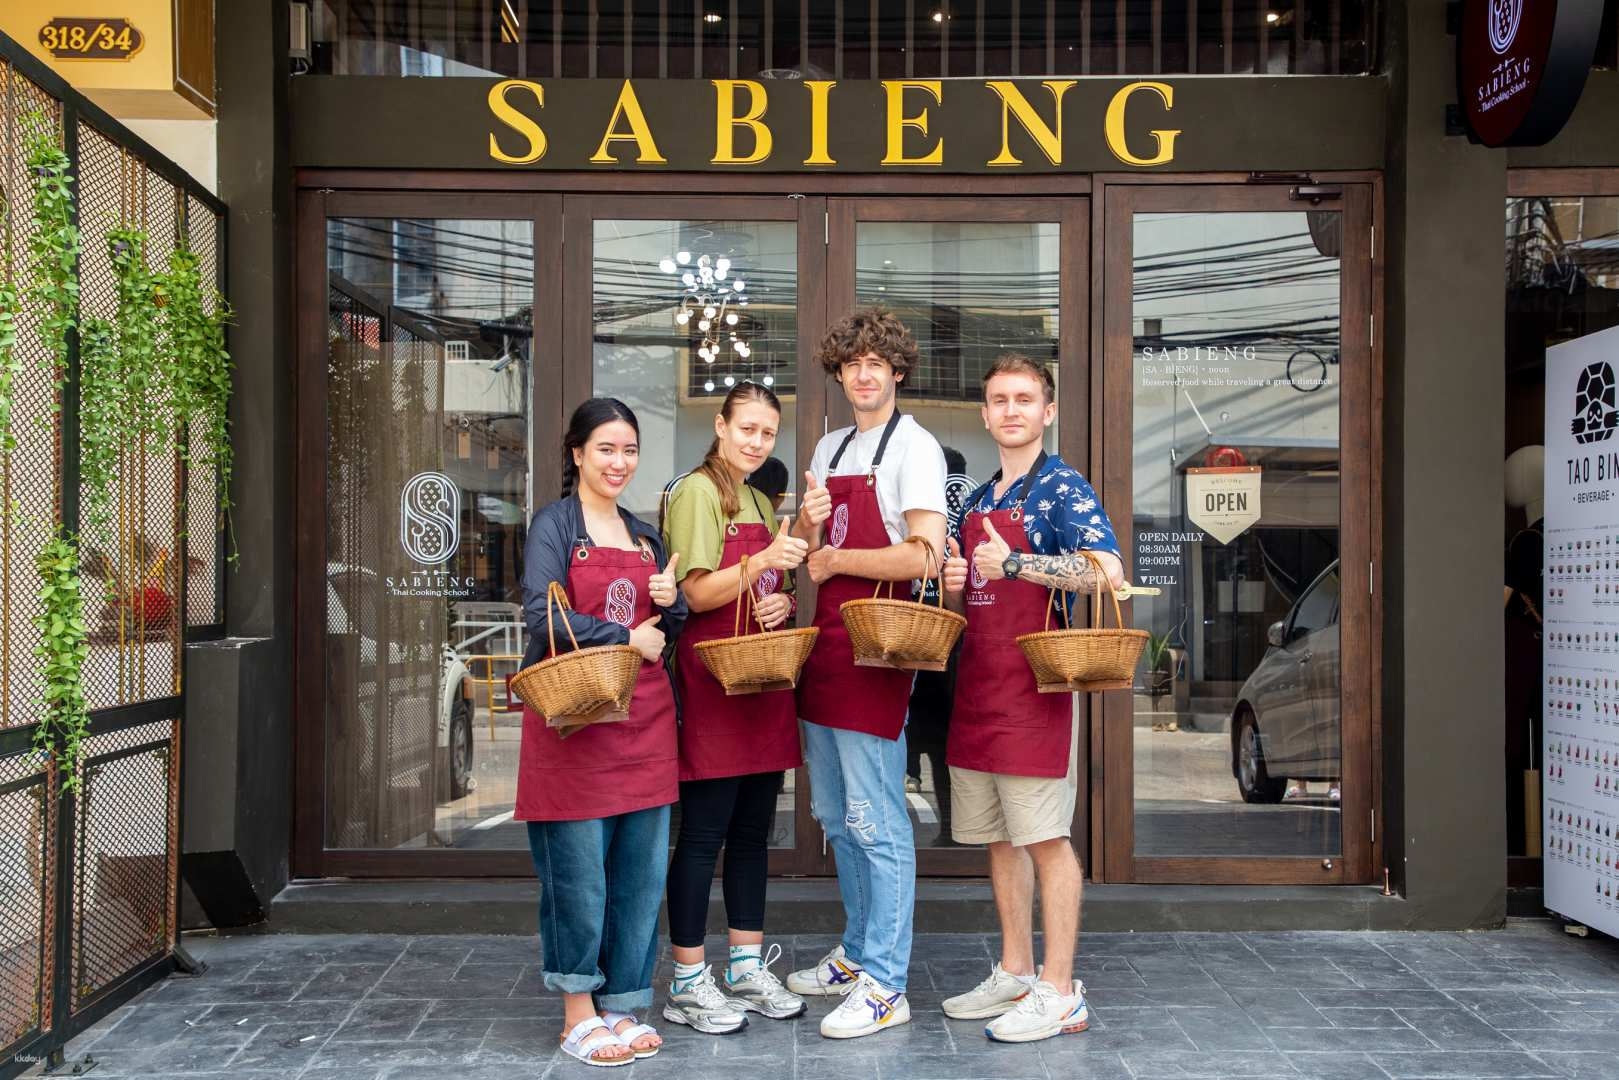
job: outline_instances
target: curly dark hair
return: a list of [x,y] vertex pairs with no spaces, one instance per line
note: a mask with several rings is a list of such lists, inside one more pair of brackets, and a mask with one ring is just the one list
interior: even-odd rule
[[888,361],[896,374],[907,375],[917,367],[921,359],[915,339],[900,320],[889,310],[879,307],[870,307],[853,311],[828,329],[816,353],[816,358],[828,375],[837,375],[843,364],[873,352]]

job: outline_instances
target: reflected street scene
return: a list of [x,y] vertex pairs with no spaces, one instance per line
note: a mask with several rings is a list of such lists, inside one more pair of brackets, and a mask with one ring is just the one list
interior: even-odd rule
[[512,822],[521,710],[507,692],[505,679],[516,670],[525,646],[520,589],[522,551],[531,503],[528,451],[532,391],[533,237],[529,220],[329,219],[326,517],[327,845],[333,848],[528,847],[523,825]]
[[1134,690],[1135,850],[1141,856],[1329,856],[1341,852],[1340,799],[1342,740],[1338,610],[1341,212],[1308,210],[1285,213],[1142,213],[1134,216],[1133,357],[1133,582],[1163,591],[1134,601],[1135,625],[1151,632]]

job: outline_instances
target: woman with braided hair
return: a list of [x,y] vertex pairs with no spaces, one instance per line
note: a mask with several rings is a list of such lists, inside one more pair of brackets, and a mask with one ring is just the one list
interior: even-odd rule
[[564,613],[573,634],[557,633],[557,648],[629,644],[644,658],[629,712],[623,719],[560,731],[526,705],[524,711],[515,819],[525,821],[541,890],[540,911],[544,986],[564,996],[563,1050],[588,1065],[617,1066],[657,1054],[662,1039],[632,1011],[651,1006],[658,917],[666,876],[670,806],[678,797],[675,703],[663,657],[666,641],[680,633],[687,606],[675,585],[676,560],[668,559],[656,530],[618,505],[639,464],[639,429],[635,414],[617,398],[592,398],[574,410],[563,444],[563,496],[535,514],[526,542],[523,595],[529,641],[524,668],[544,659],[549,647],[546,600],[553,582],[565,587],[572,609]]

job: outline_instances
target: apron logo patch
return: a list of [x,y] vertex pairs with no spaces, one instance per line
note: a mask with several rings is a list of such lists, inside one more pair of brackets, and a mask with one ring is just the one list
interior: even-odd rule
[[631,626],[635,611],[637,594],[635,584],[627,578],[618,578],[611,583],[606,592],[605,618],[626,627]]
[[848,503],[840,503],[834,511],[828,544],[835,548],[840,548],[846,539],[849,521]]
[[760,575],[755,584],[756,594],[760,599],[777,591],[781,581],[781,575],[779,570],[772,568],[766,570]]
[[[975,558],[970,563],[970,575],[971,585],[974,590],[981,590],[985,588],[988,582],[979,569]],[[989,544],[988,538],[982,540],[974,547],[973,556],[981,549]]]

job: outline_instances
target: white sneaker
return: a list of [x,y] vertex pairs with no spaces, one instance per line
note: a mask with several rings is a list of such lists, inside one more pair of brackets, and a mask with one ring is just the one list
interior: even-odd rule
[[863,971],[855,987],[840,1004],[821,1021],[820,1032],[826,1038],[847,1039],[865,1036],[908,1023],[911,1019],[909,1004],[903,992],[891,992],[879,984]]
[[998,961],[993,967],[990,975],[970,991],[944,1000],[941,1006],[946,1015],[954,1019],[966,1020],[985,1019],[999,1016],[1008,1011],[1029,992],[1035,976],[1018,976],[1007,972]]
[[703,1033],[721,1035],[740,1031],[747,1026],[747,1017],[741,1007],[721,992],[713,978],[711,968],[705,967],[701,975],[682,991],[676,993],[673,983],[663,1011],[663,1017],[671,1022],[689,1026]]
[[1036,982],[1025,996],[1009,1011],[987,1024],[984,1033],[992,1041],[1013,1043],[1039,1041],[1059,1034],[1081,1032],[1088,1028],[1088,1008],[1085,1001],[1083,984],[1075,979],[1070,995],[1064,996],[1052,985],[1044,981]]
[[756,967],[740,979],[732,982],[728,974],[724,980],[724,994],[737,1006],[773,1019],[790,1019],[801,1015],[808,1010],[802,997],[787,990],[769,967],[781,955],[781,946],[774,943]]
[[835,996],[847,994],[855,987],[863,972],[863,968],[847,959],[841,943],[825,956],[817,966],[789,973],[786,983],[787,988],[795,994],[813,996]]

